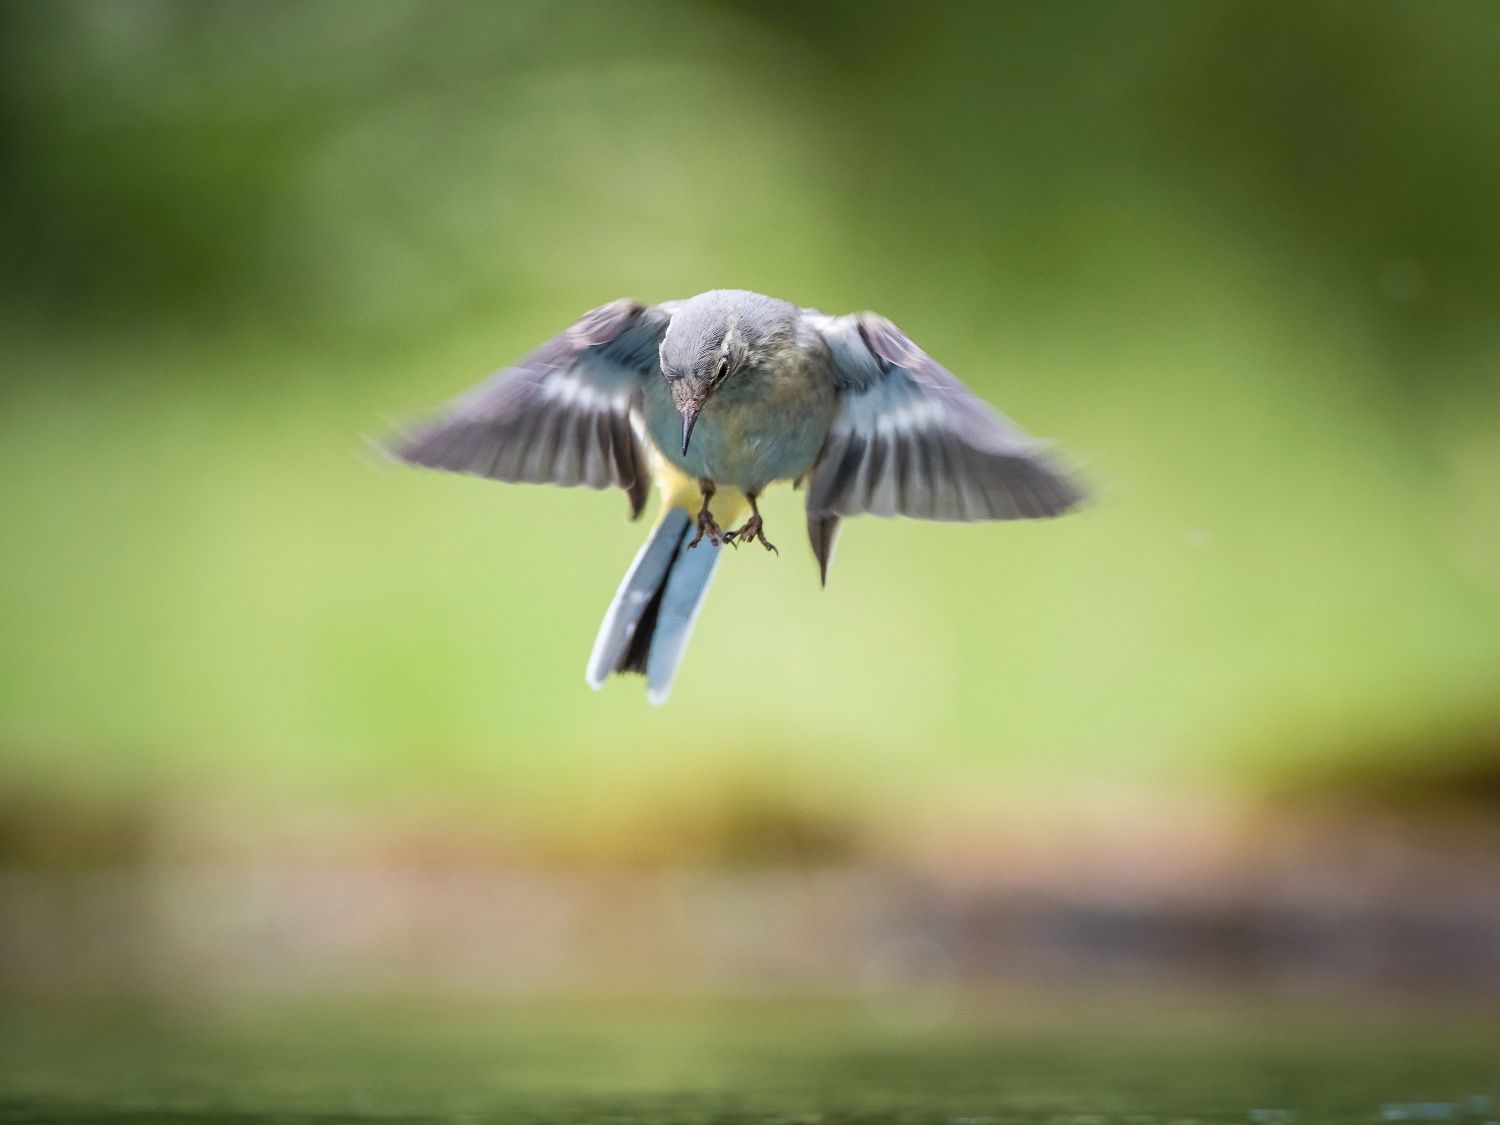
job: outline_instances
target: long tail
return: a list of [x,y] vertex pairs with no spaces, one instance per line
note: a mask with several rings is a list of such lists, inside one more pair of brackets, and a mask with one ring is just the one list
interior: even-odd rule
[[698,614],[719,562],[720,549],[705,539],[689,550],[693,520],[684,507],[667,507],[624,578],[601,624],[585,674],[589,686],[599,690],[611,673],[635,672],[647,676],[649,703],[661,706],[669,695]]

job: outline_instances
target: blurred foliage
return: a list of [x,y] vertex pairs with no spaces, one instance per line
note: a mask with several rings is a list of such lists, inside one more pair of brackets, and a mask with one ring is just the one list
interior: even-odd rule
[[123,799],[121,794],[95,794],[90,798],[75,792],[62,796],[54,792],[28,792],[12,786],[0,798],[0,865],[57,871],[138,864],[152,857],[154,825],[149,802],[139,798]]
[[1354,808],[1397,809],[1409,814],[1427,810],[1451,817],[1457,810],[1492,812],[1500,802],[1500,720],[1492,709],[1476,711],[1466,722],[1458,715],[1446,726],[1431,728],[1418,737],[1368,737],[1323,768],[1302,771],[1281,795],[1305,801],[1335,799]]
[[[734,4],[739,21],[710,7],[373,3],[251,4],[205,0],[40,3],[10,0],[1,9],[6,276],[12,291],[74,311],[122,305],[134,312],[269,302],[302,319],[317,288],[321,238],[346,236],[328,212],[370,207],[427,271],[449,273],[473,234],[524,238],[505,197],[542,172],[578,195],[590,158],[617,174],[624,151],[668,142],[679,165],[689,162],[694,140],[741,146],[803,114],[802,127],[855,129],[824,158],[858,210],[897,211],[919,246],[935,235],[967,243],[993,280],[1072,286],[1090,228],[1137,190],[1171,190],[1278,251],[1312,257],[1333,280],[1356,281],[1392,338],[1418,347],[1454,331],[1492,336],[1500,281],[1500,236],[1490,190],[1500,176],[1500,23],[1489,3],[1163,3],[1102,5],[1087,14],[1047,5]],[[597,136],[568,135],[566,88],[519,107],[510,98],[550,72],[686,68],[714,76],[706,131],[672,139],[683,117],[638,83]],[[768,68],[796,81],[775,121],[716,120],[733,102],[721,91]],[[515,266],[471,262],[447,286],[482,300]],[[642,160],[638,170],[664,190],[662,166]],[[783,155],[788,138],[774,140],[751,164]],[[734,209],[696,200],[720,221]],[[495,134],[497,116],[527,133]],[[1412,378],[1463,372],[1405,371]]]
[[[1117,775],[1243,783],[1402,746],[1413,756],[1457,714],[1493,711],[1500,657],[1500,125],[1500,10],[1487,0],[1442,3],[754,4],[8,0],[0,5],[0,468],[0,741],[13,776],[329,789],[506,787],[524,805],[566,821],[581,802],[639,801],[676,780],[780,769],[794,790],[881,798],[900,815],[1031,778]],[[956,527],[861,520],[848,529],[826,594],[805,557],[727,559],[669,708],[652,712],[633,683],[590,696],[580,675],[594,626],[644,529],[621,521],[621,499],[372,469],[352,455],[358,434],[456,392],[603,301],[627,294],[654,301],[732,284],[836,311],[878,308],[988,398],[1086,461],[1099,503],[1056,525]],[[773,496],[767,518],[796,538],[800,496]]]

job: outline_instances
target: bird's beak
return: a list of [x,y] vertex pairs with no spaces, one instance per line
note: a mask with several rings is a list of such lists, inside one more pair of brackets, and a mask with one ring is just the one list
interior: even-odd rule
[[689,400],[679,408],[683,420],[682,443],[682,454],[686,454],[688,450],[691,434],[700,411],[702,403],[698,400]]

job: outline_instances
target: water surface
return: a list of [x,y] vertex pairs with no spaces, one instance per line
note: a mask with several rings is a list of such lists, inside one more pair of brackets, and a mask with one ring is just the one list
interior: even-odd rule
[[383,1006],[196,1014],[11,1010],[0,1021],[0,1121],[102,1123],[415,1122],[693,1122],[892,1122],[967,1125],[1032,1122],[1050,1125],[1211,1125],[1215,1123],[1442,1121],[1484,1125],[1497,1117],[1491,1097],[1500,1094],[1500,1024],[1474,1012],[1405,1014],[1384,1008],[1267,1010],[1138,1001],[1125,1006],[1031,999],[990,1003],[957,1013],[820,1003],[540,1003],[497,1006]]

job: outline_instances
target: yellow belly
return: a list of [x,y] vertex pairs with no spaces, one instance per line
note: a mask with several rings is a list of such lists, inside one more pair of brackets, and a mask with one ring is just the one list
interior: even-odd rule
[[[663,503],[657,518],[658,523],[669,509],[675,507],[685,508],[695,518],[702,505],[702,494],[696,481],[670,462],[653,443],[647,442],[654,480],[663,497]],[[722,528],[734,528],[749,511],[749,505],[743,493],[734,487],[718,486],[710,503],[710,513]]]

